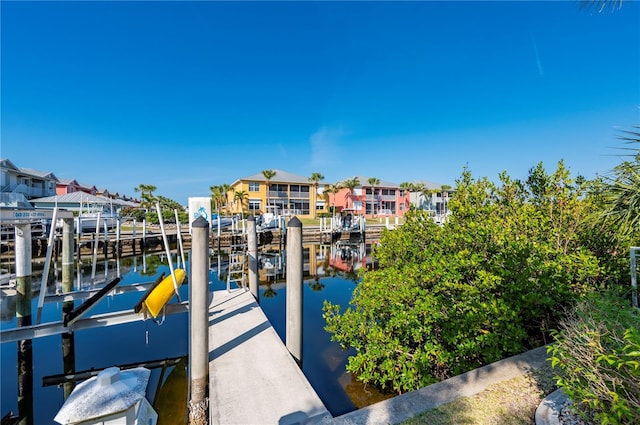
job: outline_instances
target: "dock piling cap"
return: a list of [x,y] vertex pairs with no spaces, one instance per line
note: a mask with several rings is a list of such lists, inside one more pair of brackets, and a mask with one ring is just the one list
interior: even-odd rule
[[140,399],[144,398],[151,370],[141,367],[120,371],[119,367],[111,367],[101,371],[98,375],[87,380],[76,386],[55,417],[53,421],[64,425],[77,423],[125,411],[137,403]]

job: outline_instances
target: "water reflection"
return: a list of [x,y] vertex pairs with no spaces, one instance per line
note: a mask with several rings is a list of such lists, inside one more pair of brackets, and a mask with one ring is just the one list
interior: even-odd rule
[[[2,368],[0,416],[29,408],[23,403],[30,402],[38,406],[33,415],[33,423],[52,423],[52,419],[72,390],[76,380],[68,380],[52,385],[44,385],[45,378],[77,374],[81,371],[98,371],[110,366],[135,365],[163,359],[178,359],[188,355],[188,318],[186,314],[168,315],[161,326],[149,320],[85,330],[54,336],[36,338],[32,342],[29,358],[24,358],[15,343],[1,344]],[[359,282],[359,270],[372,266],[370,241],[330,244],[304,244],[304,264],[303,371],[318,394],[333,415],[339,415],[387,397],[361,385],[344,369],[350,352],[342,350],[324,329],[322,307],[325,299],[347,307],[353,290]],[[162,273],[169,274],[168,261],[178,261],[174,253],[170,259],[163,255],[146,255],[94,263],[90,262],[77,263],[72,286],[78,297],[65,303],[55,295],[67,292],[61,281],[60,268],[54,267],[54,278],[48,288],[42,315],[42,323],[61,320],[64,312],[79,305],[94,291],[98,290],[116,276],[122,276],[117,295],[108,295],[91,309],[91,315],[133,309],[142,294],[140,287],[151,283]],[[276,245],[263,247],[259,260],[260,305],[283,342],[285,337],[286,252]],[[210,290],[226,290],[230,252],[212,252],[210,272]],[[176,364],[153,369],[148,388],[148,399],[153,400]],[[2,294],[2,329],[16,328],[15,302]],[[180,297],[186,301],[188,292],[187,284],[180,287]],[[16,374],[16,365],[22,365],[23,375]]]
[[[324,329],[325,324],[322,314],[323,303],[327,300],[345,307],[349,304],[353,291],[359,283],[361,269],[374,267],[374,263],[371,257],[372,246],[378,241],[357,240],[340,242],[332,244],[303,244],[304,289],[303,330],[303,372],[330,412],[336,416],[387,398],[392,395],[382,394],[371,387],[366,387],[344,370],[349,356],[355,354],[352,350],[342,350],[337,343],[331,341],[331,336]],[[272,325],[282,340],[285,341],[285,324],[286,276],[277,269],[275,275],[265,273],[260,275],[260,304]],[[271,264],[280,264],[276,257],[275,262],[269,258]]]

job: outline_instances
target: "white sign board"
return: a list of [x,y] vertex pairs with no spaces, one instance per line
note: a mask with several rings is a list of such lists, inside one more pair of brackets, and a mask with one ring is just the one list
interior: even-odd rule
[[189,197],[188,200],[189,226],[189,232],[191,234],[192,222],[200,216],[201,216],[211,225],[211,197]]
[[[40,220],[51,220],[53,216],[53,209],[27,209],[5,208],[0,208],[0,220],[4,224],[16,224],[34,222]],[[57,218],[73,218],[73,215],[70,211],[62,210],[57,211]]]

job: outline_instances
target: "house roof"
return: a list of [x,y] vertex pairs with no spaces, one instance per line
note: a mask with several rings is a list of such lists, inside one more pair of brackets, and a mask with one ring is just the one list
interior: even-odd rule
[[4,158],[0,159],[0,165],[2,168],[11,169],[15,171],[19,171],[19,168],[8,159]]
[[59,184],[68,186],[75,185],[79,185],[78,183],[75,179],[69,178],[62,178],[60,179],[59,180]]
[[31,168],[19,167],[20,173],[26,174],[27,175],[44,179],[49,179],[57,181],[59,180],[52,172],[36,170]]
[[134,207],[138,207],[139,204],[132,202],[119,199],[113,199],[105,197],[88,194],[84,192],[74,192],[66,194],[33,199],[30,201],[37,206],[52,206],[56,204],[60,204],[77,203],[77,204],[84,203],[103,205],[112,205]]
[[0,166],[3,168],[8,169],[27,175],[35,177],[44,178],[48,178],[56,181],[60,180],[51,172],[45,171],[41,171],[29,168],[22,167],[18,167],[12,162],[6,158],[2,158],[0,161]]
[[[366,176],[358,175],[360,176],[355,176],[343,179],[342,181],[349,180],[353,178],[357,178],[359,182],[358,187],[372,187],[372,185],[368,182],[369,178],[374,178],[371,176]],[[399,185],[396,183],[380,180],[379,184],[374,187],[378,188],[399,188]]]
[[[275,173],[274,177],[270,179],[270,183],[298,183],[311,184],[307,177],[291,173],[281,170],[274,169]],[[261,172],[245,177],[243,177],[235,181],[233,184],[234,185],[241,181],[261,181],[266,182],[266,179]]]
[[416,181],[413,183],[418,183],[423,185],[428,189],[441,189],[443,185],[442,183],[438,183],[430,181],[424,180],[418,180],[420,181]]

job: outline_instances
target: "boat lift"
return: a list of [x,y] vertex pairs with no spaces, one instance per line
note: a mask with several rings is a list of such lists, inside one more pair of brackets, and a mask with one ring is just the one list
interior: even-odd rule
[[[113,312],[82,318],[97,302],[109,293],[127,291],[118,291],[116,287],[120,280],[119,276],[114,280],[96,293],[89,294],[89,299],[62,320],[48,323],[40,323],[40,317],[44,301],[75,299],[86,297],[86,293],[81,296],[77,294],[71,293],[54,296],[46,296],[46,288],[53,247],[53,243],[55,232],[55,225],[51,224],[45,263],[39,296],[36,324],[10,329],[1,329],[0,334],[0,343],[12,342],[46,336],[72,332],[79,330],[126,323],[140,320],[139,314],[132,310]],[[0,208],[0,218],[4,224],[17,225],[22,225],[44,220],[49,220],[53,223],[58,219],[73,219],[72,212],[55,208],[51,210],[39,209],[14,209]],[[188,301],[165,306],[165,315],[181,313],[188,311]],[[149,285],[144,284],[131,290],[138,291]]]

